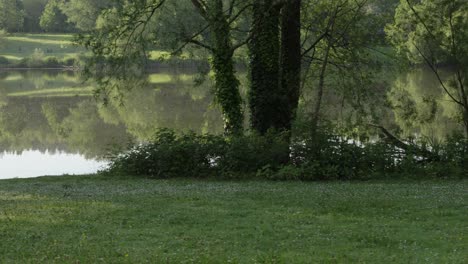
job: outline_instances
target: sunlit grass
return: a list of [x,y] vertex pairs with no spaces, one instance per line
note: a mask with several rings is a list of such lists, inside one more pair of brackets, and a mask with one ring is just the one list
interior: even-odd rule
[[467,258],[468,236],[466,231],[467,181],[427,182],[302,183],[298,182],[229,182],[202,180],[153,180],[129,178],[112,178],[100,176],[90,176],[0,181],[0,262],[25,263],[49,262],[72,263],[80,262],[133,263],[327,263],[464,263]]
[[22,59],[24,57],[9,55],[4,55],[2,54],[0,55],[8,59],[9,60],[18,61]]
[[67,57],[74,57],[85,51],[83,48],[73,45],[73,36],[64,34],[52,35],[54,34],[12,34],[6,38],[5,43],[0,49],[0,55],[14,61],[17,61],[21,59],[31,57],[34,53],[36,49],[40,49],[44,52],[46,56],[54,56],[60,59]]
[[[0,48],[0,56],[6,57],[8,59],[14,61],[18,61],[24,58],[31,57],[37,48],[45,52],[45,56],[54,56],[60,59],[63,59],[69,57],[75,57],[83,53],[87,53],[85,49],[74,44],[72,34],[29,34],[15,33],[17,34],[12,34],[6,37],[5,45]],[[154,60],[165,59],[171,59],[171,52],[154,50],[149,52],[149,58]],[[177,57],[183,59],[189,57],[187,54],[183,54]]]
[[169,74],[150,74],[148,78],[149,83],[157,84],[176,83],[177,81],[186,82],[192,82],[194,78],[194,75],[182,74],[173,75]]
[[[155,60],[156,60],[165,59],[163,60],[169,59],[172,57],[171,52],[154,50],[149,52],[149,58]],[[181,53],[183,54],[176,56],[179,58],[183,59],[187,59],[190,57],[189,54],[185,53]]]
[[32,43],[36,43],[54,45],[72,45],[72,42],[69,40],[59,39],[55,39],[41,38],[41,36],[33,36],[29,35],[27,36],[22,36],[24,37],[16,36],[11,36],[6,38],[7,41],[14,42]]
[[29,97],[34,97],[57,96],[63,96],[86,95],[91,95],[93,92],[93,87],[89,86],[88,87],[84,87],[76,88],[68,87],[48,89],[42,89],[25,91],[15,92],[8,93],[8,96],[13,97],[18,97],[22,96]]

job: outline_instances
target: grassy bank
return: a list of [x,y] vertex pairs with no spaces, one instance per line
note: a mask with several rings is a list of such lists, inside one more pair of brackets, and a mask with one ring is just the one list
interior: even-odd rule
[[0,181],[0,262],[18,262],[27,263],[48,262],[69,263],[114,262],[225,263],[229,261],[236,263],[349,263],[353,262],[372,263],[463,263],[468,257],[468,240],[466,218],[468,181],[426,182],[344,182],[322,183],[278,182],[229,182],[186,180],[117,179],[100,176],[82,177],[66,177]]
[[73,45],[73,35],[69,34],[12,34],[6,37],[5,42],[1,48],[0,46],[0,56],[5,57],[13,62],[18,62],[23,59],[32,57],[37,50],[43,51],[46,56],[52,56],[60,59],[64,59],[70,57],[76,57],[80,52],[84,52],[84,49]]
[[[74,44],[74,36],[71,34],[28,34],[14,33],[6,36],[4,42],[0,43],[0,68],[6,68],[10,69],[25,68],[55,69],[64,67],[69,68],[71,67],[77,69],[88,53],[84,48]],[[150,60],[148,66],[150,70],[155,68],[180,66],[187,67],[197,67],[202,64],[205,65],[206,63],[191,59],[188,59],[188,55],[184,55],[179,58],[171,58],[170,53],[168,52],[154,50],[150,52]],[[160,59],[165,59],[174,64],[161,63]]]

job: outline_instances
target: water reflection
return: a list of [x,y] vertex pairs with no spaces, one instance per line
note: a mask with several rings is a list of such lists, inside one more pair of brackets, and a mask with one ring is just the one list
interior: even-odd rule
[[[208,83],[198,87],[193,87],[191,74],[167,72],[149,75],[149,85],[127,91],[123,100],[111,100],[107,106],[97,103],[92,96],[92,86],[81,83],[77,75],[72,72],[39,72],[5,72],[0,75],[0,156],[0,178],[20,177],[20,167],[37,168],[36,176],[42,175],[40,160],[45,159],[52,161],[48,165],[54,173],[83,173],[83,170],[69,171],[73,159],[89,172],[96,171],[95,164],[104,156],[112,145],[123,144],[130,140],[145,140],[150,138],[157,127],[168,127],[180,130],[193,130],[197,132],[205,132],[218,133],[222,131],[222,120],[218,111],[211,106],[212,100]],[[16,165],[18,172],[11,168],[7,170],[5,160],[17,157]],[[35,152],[36,158],[28,160],[26,150]],[[85,166],[84,160],[88,161]],[[40,159],[39,154],[43,155]],[[64,162],[65,157],[68,161]]]
[[[84,174],[93,173],[105,167],[106,163],[102,161],[90,160],[78,154],[71,154],[64,152],[54,151],[53,153],[48,151],[44,152],[27,150],[20,153],[4,153],[0,155],[0,179],[15,178],[23,178],[36,177],[42,175]],[[58,166],[58,164],[62,164],[62,166]]]
[[[108,105],[104,106],[93,99],[93,85],[82,83],[75,72],[41,71],[0,72],[0,178],[26,177],[65,173],[74,174],[94,172],[103,164],[102,159],[112,145],[124,144],[129,141],[142,141],[151,138],[156,128],[167,127],[182,131],[221,133],[223,128],[220,113],[212,104],[211,86],[208,82],[195,88],[193,84],[194,69],[172,70],[150,74],[147,85],[126,91],[122,100],[110,100]],[[387,127],[399,127],[404,135],[417,135],[440,139],[462,128],[457,121],[457,109],[440,88],[433,74],[426,70],[420,69],[394,77],[385,84],[379,84],[378,88],[383,100],[387,97],[394,109],[384,107],[381,102],[367,106],[379,121]],[[325,95],[324,112],[330,120],[343,120],[347,118],[344,113],[351,108],[344,106],[341,92],[335,92]],[[353,112],[354,118],[358,117],[359,113]],[[304,108],[309,106],[303,103]]]
[[[393,107],[393,111],[395,122],[401,129],[404,136],[420,136],[432,140],[440,141],[456,132],[463,132],[460,112],[457,106],[447,95],[442,88],[433,72],[426,68],[419,68],[397,77],[388,93],[388,99]],[[446,70],[442,75],[443,80],[448,80],[452,73]]]

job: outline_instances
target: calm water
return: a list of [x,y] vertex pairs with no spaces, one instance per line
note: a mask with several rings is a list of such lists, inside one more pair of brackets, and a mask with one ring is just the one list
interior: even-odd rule
[[95,100],[92,93],[94,88],[82,83],[74,72],[22,71],[24,72],[0,72],[0,179],[53,175],[93,173],[105,166],[104,156],[117,145],[124,145],[131,141],[149,140],[157,127],[168,127],[180,130],[192,130],[200,133],[205,132],[218,133],[222,131],[222,121],[219,111],[212,107],[212,98],[210,94],[210,84],[193,87],[193,74],[182,72],[165,72],[150,74],[148,85],[129,91],[124,97],[123,102],[119,100],[111,101],[105,106]]
[[[46,71],[20,71],[0,72],[0,179],[30,177],[52,175],[93,173],[106,166],[104,156],[115,146],[125,144],[131,141],[143,141],[149,139],[157,127],[168,127],[180,130],[192,130],[200,133],[205,132],[218,133],[222,132],[222,120],[219,112],[212,104],[211,87],[209,83],[197,87],[193,86],[193,72],[175,69],[164,72],[154,73],[149,76],[149,84],[126,92],[123,101],[113,99],[105,106],[93,100],[93,86],[81,82],[74,72]],[[431,74],[423,70],[417,70],[410,73],[401,75],[379,88],[396,110],[392,111],[384,107],[374,110],[381,119],[376,121],[390,127],[399,127],[407,134],[416,134],[428,137],[441,138],[452,131],[458,129],[457,123],[452,121],[457,109],[447,99],[438,87],[436,81]],[[333,118],[347,120],[352,114],[348,109],[338,108],[340,99],[329,92],[323,113]]]

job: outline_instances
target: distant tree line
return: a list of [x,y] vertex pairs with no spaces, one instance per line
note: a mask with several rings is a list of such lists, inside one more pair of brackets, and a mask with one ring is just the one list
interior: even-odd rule
[[101,0],[97,1],[93,0],[0,0],[0,28],[12,33],[22,32],[33,33],[47,32],[58,33],[70,33],[85,32],[94,29],[99,16],[103,9],[110,7],[112,1],[106,0]]
[[[126,3],[132,1],[118,0],[0,0],[0,28],[13,33],[17,32],[36,33],[44,32],[63,33],[74,33],[93,30],[99,23],[99,18],[104,10],[126,5]],[[374,12],[379,14],[379,17],[387,22],[393,18],[393,14],[398,0],[373,0],[368,2],[368,8]],[[381,33],[384,34],[383,27],[385,23],[381,23]],[[183,2],[179,4],[185,5]]]

